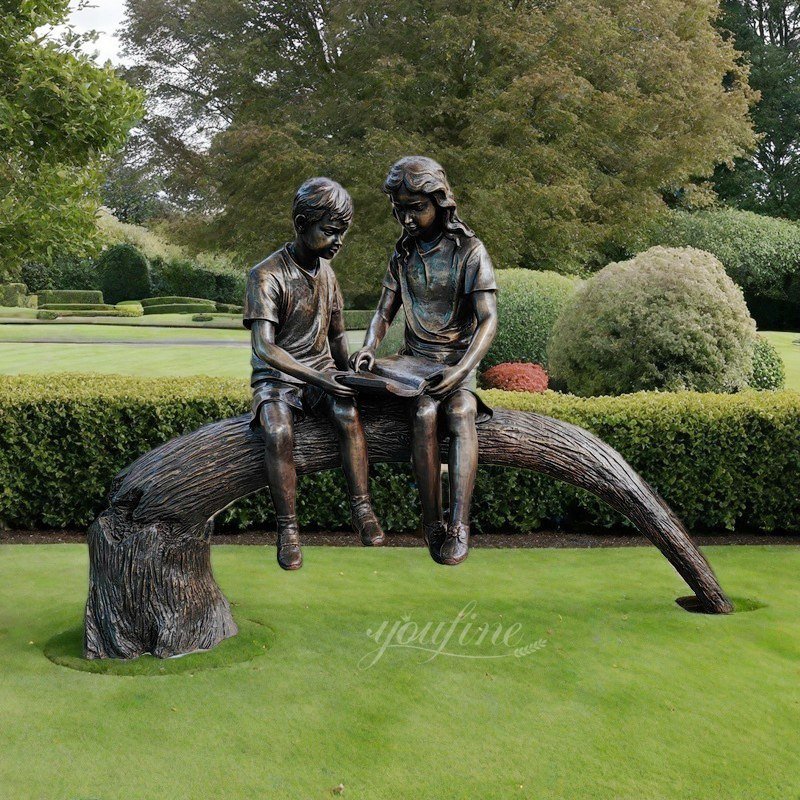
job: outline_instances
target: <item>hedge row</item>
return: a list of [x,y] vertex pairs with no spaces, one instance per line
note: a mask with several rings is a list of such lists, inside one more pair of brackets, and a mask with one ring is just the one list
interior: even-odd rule
[[41,290],[38,294],[39,307],[41,307],[46,304],[103,304],[104,300],[102,291],[94,290]]
[[161,296],[157,297],[149,297],[137,301],[144,307],[169,304],[203,304],[213,306],[215,305],[214,301],[205,298],[174,296]]
[[140,306],[117,306],[104,310],[78,310],[74,309],[70,310],[63,310],[43,309],[38,311],[36,318],[42,320],[53,320],[64,317],[112,317],[133,318],[142,316],[142,311]]
[[[552,393],[530,395],[492,390],[482,394],[488,404],[536,411],[584,426],[618,449],[666,499],[689,526],[695,530],[726,529],[743,526],[764,531],[800,529],[800,392],[747,392],[734,395],[642,393],[612,398],[580,398]],[[167,380],[67,374],[46,380],[38,376],[0,377],[0,520],[10,527],[85,527],[102,508],[113,476],[140,455],[168,439],[191,431],[206,423],[247,412],[250,394],[243,382],[197,378]],[[582,491],[523,470],[484,468],[480,469],[473,513],[476,529],[532,530],[543,524],[566,520],[608,527],[622,523],[619,516]],[[418,523],[418,506],[410,469],[403,465],[375,465],[372,489],[378,513],[389,530],[412,530]],[[344,528],[349,525],[347,499],[339,470],[302,478],[297,500],[301,524],[306,527]],[[239,502],[223,514],[220,527],[272,526],[273,518],[268,496],[263,492]]]
[[107,311],[116,309],[114,305],[98,303],[79,303],[49,303],[38,305],[39,309],[48,310],[71,311]]
[[143,307],[143,311],[145,315],[184,313],[192,313],[215,312],[216,308],[214,302],[200,302],[198,303],[180,303],[153,305]]

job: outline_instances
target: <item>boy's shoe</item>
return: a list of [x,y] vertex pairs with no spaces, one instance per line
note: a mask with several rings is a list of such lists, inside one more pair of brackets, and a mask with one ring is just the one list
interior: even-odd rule
[[363,546],[382,546],[385,542],[385,535],[372,508],[369,495],[359,495],[350,497],[352,525],[355,531],[359,534]]
[[437,563],[441,564],[441,548],[446,536],[447,530],[445,524],[441,521],[437,521],[432,523],[423,524],[423,538],[429,550],[431,558]]
[[449,524],[447,528],[445,539],[441,547],[440,553],[441,563],[448,565],[456,565],[464,561],[468,554],[469,530],[469,526],[459,522]]
[[298,526],[295,516],[279,517],[277,519],[277,560],[280,567],[285,570],[295,570],[302,567],[302,554]]

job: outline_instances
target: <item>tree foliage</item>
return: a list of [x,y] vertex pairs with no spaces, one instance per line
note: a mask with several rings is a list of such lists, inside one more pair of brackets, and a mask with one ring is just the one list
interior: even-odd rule
[[733,171],[723,166],[717,171],[716,184],[719,194],[729,202],[745,209],[796,219],[800,217],[800,51],[800,5],[786,0],[725,0],[720,25],[733,33],[736,48],[747,53],[750,66],[750,85],[760,93],[760,99],[752,112],[754,127],[760,135],[757,148],[751,157],[736,160]]
[[289,237],[291,193],[303,178],[323,172],[349,187],[357,205],[351,240],[337,261],[346,294],[377,287],[397,231],[379,187],[390,164],[402,155],[422,151],[445,165],[467,220],[475,227],[499,266],[579,272],[586,264],[603,263],[610,242],[625,241],[642,220],[663,208],[661,189],[680,187],[712,172],[715,165],[743,154],[753,142],[747,111],[752,97],[732,43],[724,41],[713,25],[717,8],[714,0],[651,0],[646,4],[609,0],[464,0],[461,4],[439,0],[128,0],[127,53],[138,63],[130,73],[154,98],[147,126],[154,150],[172,171],[168,186],[188,204],[214,214],[201,247],[216,243],[255,258]]
[[0,14],[0,234],[0,275],[16,273],[24,261],[50,257],[56,250],[62,254],[85,251],[87,242],[94,234],[93,216],[98,206],[97,192],[101,178],[99,158],[120,144],[141,110],[141,95],[116,76],[110,67],[99,68],[71,47],[69,38],[56,41],[40,31],[64,21],[68,11],[68,0],[18,0],[3,4]]

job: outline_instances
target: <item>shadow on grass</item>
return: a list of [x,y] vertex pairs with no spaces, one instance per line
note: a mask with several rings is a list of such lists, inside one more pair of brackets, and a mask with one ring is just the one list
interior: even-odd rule
[[[767,604],[761,602],[750,598],[744,598],[730,597],[734,607],[734,613],[739,613],[753,611],[767,607]],[[702,608],[696,595],[690,595],[677,598],[676,603],[683,609],[692,613],[700,613],[704,614],[709,613]]]
[[44,646],[44,655],[55,664],[75,670],[104,675],[154,677],[224,668],[235,664],[247,662],[265,654],[271,648],[275,635],[274,629],[256,620],[245,619],[237,621],[239,632],[236,636],[227,639],[211,650],[193,653],[179,658],[159,659],[147,654],[133,660],[107,659],[88,660],[83,657],[83,626],[76,626],[52,637]]

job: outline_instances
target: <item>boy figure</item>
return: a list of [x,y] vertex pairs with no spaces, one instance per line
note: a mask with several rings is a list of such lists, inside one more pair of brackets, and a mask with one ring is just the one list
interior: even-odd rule
[[373,512],[368,491],[368,460],[366,443],[354,397],[354,391],[335,380],[337,370],[348,370],[348,350],[341,291],[329,261],[338,253],[352,218],[353,208],[351,197],[341,185],[327,178],[312,178],[301,185],[294,198],[292,214],[296,237],[256,266],[249,273],[243,316],[244,326],[251,330],[252,354],[252,426],[261,425],[265,434],[267,479],[277,518],[277,560],[282,569],[293,570],[303,566],[295,508],[296,474],[293,458],[293,422],[307,415],[328,417],[333,426],[341,449],[342,465],[348,487],[353,525],[365,546],[382,546],[385,536]]

